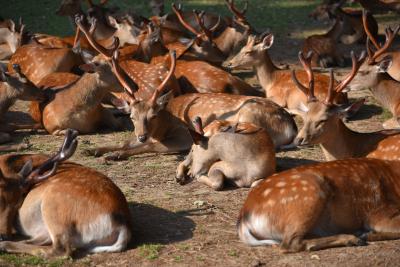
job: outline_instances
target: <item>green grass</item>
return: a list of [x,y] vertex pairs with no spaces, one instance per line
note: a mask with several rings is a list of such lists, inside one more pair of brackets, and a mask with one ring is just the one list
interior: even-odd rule
[[23,256],[10,254],[0,253],[0,266],[4,266],[3,264],[11,265],[16,266],[36,266],[57,267],[62,266],[72,259],[61,258],[52,260],[47,260],[40,257],[34,256]]
[[163,245],[159,244],[144,244],[138,248],[140,256],[145,258],[149,260],[154,260],[158,258],[159,254],[159,253],[163,247]]
[[[310,11],[321,1],[313,0],[251,0],[249,5],[248,16],[249,20],[257,29],[261,30],[269,28],[278,34],[282,34],[292,30],[287,28],[290,21],[296,21],[305,22],[304,15]],[[21,16],[28,27],[34,32],[39,32],[65,36],[73,33],[70,25],[68,19],[55,15],[55,11],[58,7],[61,0],[16,0],[8,4],[3,4],[0,13],[2,17],[17,19]],[[213,12],[217,12],[224,15],[231,15],[225,5],[224,0],[184,0],[184,8],[188,10],[199,9]],[[131,9],[143,15],[150,16],[150,10],[148,6],[148,1],[138,0],[109,0],[109,6],[115,5],[123,9]],[[170,6],[173,1],[167,0],[166,8],[169,12]],[[243,0],[236,0],[238,6],[242,6],[244,2]],[[284,20],[282,15],[284,13]]]

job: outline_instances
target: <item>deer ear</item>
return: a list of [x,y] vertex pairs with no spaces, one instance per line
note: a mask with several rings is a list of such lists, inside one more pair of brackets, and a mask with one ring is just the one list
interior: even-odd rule
[[123,99],[115,97],[113,97],[112,99],[111,97],[111,102],[117,109],[122,111],[127,114],[129,114],[131,111],[129,103]]
[[365,103],[365,99],[363,98],[351,103],[346,105],[342,105],[334,108],[333,111],[335,113],[339,115],[340,117],[345,118],[349,118],[355,115],[363,105]]
[[262,43],[262,49],[264,50],[269,49],[273,44],[274,40],[274,36],[273,34],[269,34],[263,38]]
[[31,159],[27,161],[19,172],[20,173],[18,173],[21,178],[21,179],[25,180],[32,172],[33,168],[33,163],[32,159]]
[[114,28],[118,29],[119,27],[119,25],[116,19],[112,16],[108,16],[108,19],[109,25],[113,27]]
[[391,55],[387,55],[389,56],[385,56],[379,63],[377,67],[378,67],[378,72],[381,73],[386,73],[392,65],[393,62],[392,57]]
[[173,96],[172,90],[171,90],[159,97],[158,98],[156,102],[157,104],[158,110],[164,109],[165,107],[172,98]]

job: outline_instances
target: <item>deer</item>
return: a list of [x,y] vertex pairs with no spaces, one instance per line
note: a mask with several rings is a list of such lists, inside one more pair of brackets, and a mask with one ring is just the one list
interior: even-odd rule
[[[341,0],[337,3],[319,6],[310,16],[320,20],[327,14],[329,18],[334,18],[337,20],[343,21],[340,26],[341,31],[338,31],[339,39],[342,43],[348,45],[356,43],[365,43],[367,36],[364,30],[363,23],[363,18],[362,11],[358,10],[348,9],[342,9],[341,7],[346,1]],[[372,14],[368,13],[368,14],[365,18],[370,26],[370,32],[374,37],[378,37],[378,24]]]
[[306,38],[304,42],[302,50],[304,54],[306,54],[311,51],[313,52],[312,61],[312,66],[314,67],[321,66],[322,68],[326,68],[334,66],[339,66],[343,67],[345,63],[344,59],[339,50],[337,46],[337,42],[341,33],[343,21],[336,17],[335,23],[331,29],[327,33],[323,34],[318,34],[312,35]]
[[17,49],[21,44],[21,40],[23,36],[25,25],[23,25],[21,20],[18,26],[10,19],[3,21],[2,24],[3,27],[0,27],[0,60],[2,60],[9,59],[11,56]]
[[[104,127],[114,130],[119,130],[123,128],[122,123],[114,117],[111,111],[102,106],[103,99],[111,92],[120,92],[122,89],[112,71],[111,66],[108,61],[102,59],[100,55],[91,62],[80,66],[85,72],[80,78],[73,75],[61,73],[55,74],[51,77],[47,76],[46,82],[38,83],[42,88],[51,91],[52,95],[51,99],[31,106],[32,117],[40,121],[48,133],[55,135],[63,135],[67,129],[71,128],[76,130],[81,134],[85,134],[92,133]],[[116,37],[113,50],[117,50],[119,45]]]
[[349,86],[351,90],[357,90],[365,88],[369,88],[373,96],[381,105],[389,110],[393,114],[393,118],[388,120],[383,123],[384,129],[399,128],[398,118],[400,114],[400,110],[399,106],[400,100],[400,94],[397,92],[400,87],[400,83],[392,78],[388,73],[390,71],[393,60],[393,56],[389,53],[386,52],[390,47],[395,37],[400,30],[400,25],[394,29],[388,27],[385,32],[386,39],[384,45],[374,44],[377,40],[372,39],[368,29],[369,29],[367,22],[365,20],[365,29],[369,37],[367,43],[368,58],[361,67],[359,72],[355,77],[351,85]]
[[[77,132],[72,130],[68,130],[63,143],[58,152],[52,156],[37,154],[23,154],[19,155],[11,154],[0,156],[0,193],[3,197],[0,224],[0,251],[10,253],[24,253],[48,258],[55,257],[66,257],[71,256],[74,250],[83,250],[91,253],[120,252],[126,249],[131,237],[131,220],[128,204],[122,192],[109,178],[93,169],[68,161],[73,155],[78,145]],[[25,236],[23,240],[13,237],[14,228],[17,234]]]
[[[0,70],[0,121],[8,109],[18,100],[31,101],[33,100],[44,101],[48,98],[44,91],[38,89],[22,74],[19,66],[14,64],[15,73],[11,75]],[[0,144],[8,142],[12,140],[10,133],[11,133],[17,130],[26,129],[37,129],[38,125],[21,125],[3,122],[0,124]],[[20,144],[16,145],[0,145],[0,152],[5,152],[24,149],[28,146],[26,144]]]
[[194,143],[188,156],[178,165],[176,173],[176,181],[182,185],[186,183],[191,177],[215,190],[222,190],[224,187],[224,182],[230,182],[239,187],[249,187],[253,186],[259,182],[259,180],[274,173],[276,168],[275,149],[273,143],[266,130],[258,126],[251,123],[238,123],[218,120],[214,120],[203,129],[202,123],[200,117],[196,117],[193,123],[195,127],[195,131],[189,129],[191,135]]
[[[358,110],[360,106],[364,103],[364,99],[344,105],[334,105],[332,97],[333,93],[342,90],[351,82],[366,59],[365,51],[358,58],[352,52],[352,70],[335,89],[332,81],[329,86],[327,99],[320,99],[315,97],[312,77],[308,82],[309,86],[305,86],[298,81],[294,70],[292,78],[300,90],[307,96],[308,102],[305,107],[304,122],[303,128],[299,130],[298,134],[293,143],[300,147],[319,144],[324,154],[327,161],[349,158],[364,157],[372,157],[387,160],[395,160],[400,159],[400,154],[397,152],[398,142],[400,142],[400,131],[396,130],[384,130],[375,132],[363,133],[357,132],[350,129],[346,126],[342,119],[345,114],[354,109]],[[311,61],[306,59],[301,52],[299,58],[306,71],[312,72]],[[330,80],[334,81],[334,74],[332,70],[330,72]]]
[[353,0],[354,2],[358,2],[363,8],[371,12],[379,14],[380,13],[386,13],[391,11],[395,12],[400,13],[400,2],[397,0]]
[[[185,56],[190,47],[186,47],[185,50],[180,50],[177,54],[177,60],[175,72],[175,76],[178,80],[180,86],[185,93],[228,93],[246,95],[263,96],[263,93],[255,89],[251,86],[241,79],[223,70],[203,61],[194,59],[190,60]],[[157,64],[165,62],[165,57],[170,50],[164,46],[160,30],[156,25],[154,28],[149,27],[147,36],[140,44],[136,57],[142,54],[142,58],[145,58],[153,64]],[[173,49],[178,47],[169,45],[169,49]],[[210,56],[206,54],[201,56],[204,58]]]
[[176,55],[171,52],[170,59],[170,72],[163,82],[154,92],[151,98],[147,100],[136,99],[134,92],[137,88],[119,66],[118,59],[118,51],[115,51],[112,60],[114,72],[131,100],[119,99],[115,106],[129,114],[134,125],[136,139],[126,141],[123,145],[113,146],[105,146],[86,150],[85,154],[99,157],[110,152],[115,152],[105,158],[108,160],[124,160],[134,155],[144,153],[168,153],[189,150],[192,144],[192,139],[187,129],[193,120],[195,116],[199,116],[206,126],[217,118],[229,121],[253,123],[267,130],[270,135],[275,147],[280,148],[290,144],[297,133],[297,127],[292,117],[282,108],[266,98],[214,93],[195,94],[185,94],[174,98],[172,91],[166,91],[165,85],[174,71],[176,63]]
[[150,7],[152,11],[152,15],[160,17],[164,15],[164,0],[151,0],[149,4]]
[[400,239],[399,210],[400,162],[368,158],[357,158],[332,161],[297,167],[286,171],[275,174],[263,180],[255,187],[249,193],[240,212],[237,225],[238,234],[241,241],[250,246],[272,245],[279,246],[281,253],[293,253],[303,251],[312,251],[338,247],[365,245],[369,242]]
[[[294,83],[291,79],[291,71],[280,69],[274,65],[268,53],[268,49],[270,49],[274,41],[274,34],[267,34],[263,33],[259,38],[253,35],[249,36],[247,44],[241,50],[238,54],[226,63],[226,66],[232,69],[243,67],[253,67],[257,74],[258,79],[265,92],[266,97],[293,113],[301,116],[303,114],[298,112],[307,102],[307,98],[299,91]],[[330,81],[328,76],[320,74],[316,74],[314,79],[315,83],[315,95],[319,98],[326,97],[328,92],[326,90]],[[339,104],[348,103],[347,94],[340,92],[334,92],[334,103]],[[300,72],[298,74],[300,82],[304,82],[313,73]],[[308,57],[313,55],[309,52]]]

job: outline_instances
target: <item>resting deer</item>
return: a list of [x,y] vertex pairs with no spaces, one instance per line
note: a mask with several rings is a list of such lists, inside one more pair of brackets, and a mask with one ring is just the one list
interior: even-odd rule
[[171,59],[171,65],[169,74],[161,85],[154,92],[152,97],[148,100],[137,99],[133,93],[135,89],[122,71],[118,64],[116,52],[112,60],[115,74],[131,98],[130,104],[124,100],[114,103],[131,116],[135,129],[136,140],[128,140],[121,146],[108,146],[87,150],[88,155],[101,156],[109,152],[118,151],[106,158],[113,160],[121,160],[137,154],[150,152],[161,153],[184,151],[190,149],[192,140],[187,128],[191,123],[195,116],[199,116],[206,125],[216,119],[220,119],[237,122],[246,122],[253,123],[267,130],[276,147],[290,144],[297,132],[297,128],[292,117],[283,109],[271,101],[264,98],[224,94],[187,94],[172,98],[172,92],[163,93],[165,85],[174,72],[175,64],[175,55]]
[[[85,250],[90,253],[113,252],[120,252],[126,248],[131,236],[131,220],[127,201],[118,187],[106,176],[94,170],[75,163],[65,161],[73,155],[77,146],[76,132],[67,131],[64,142],[58,153],[50,157],[38,154],[26,155],[6,155],[0,156],[0,194],[2,198],[2,208],[0,212],[0,251],[11,253],[25,253],[40,256],[51,257],[70,256],[75,249]],[[25,236],[25,240],[13,241],[12,235],[15,228],[17,234]]]
[[[341,6],[347,1],[340,1],[334,4],[320,5],[310,16],[320,20],[327,14],[329,18],[334,18],[341,21],[340,27],[338,30],[338,34],[339,40],[343,43],[348,45],[356,43],[365,43],[367,36],[365,32],[364,33],[362,11],[358,10],[348,9],[342,9]],[[368,14],[365,18],[370,26],[370,32],[374,37],[378,36],[378,24],[372,14]]]
[[[52,91],[52,97],[49,101],[38,103],[39,107],[31,107],[31,111],[36,112],[39,108],[40,112],[41,122],[43,126],[50,134],[57,135],[63,134],[65,130],[69,128],[77,130],[81,134],[92,133],[103,127],[106,127],[115,130],[122,129],[122,124],[113,115],[111,111],[102,106],[103,99],[112,91],[121,91],[118,81],[112,71],[109,62],[98,58],[93,59],[92,62],[81,66],[82,69],[87,72],[77,79],[73,75],[70,77],[62,73],[53,75],[53,79],[60,75],[62,82],[56,80],[48,79],[46,83],[41,81],[40,85],[48,90]],[[70,83],[66,85],[52,89],[51,86],[59,82],[62,84],[67,81]],[[114,50],[118,49],[119,43],[116,40]],[[33,114],[33,117],[37,118],[38,114]]]
[[[301,115],[298,111],[307,103],[307,98],[297,89],[295,84],[290,78],[291,74],[291,70],[282,70],[276,67],[268,54],[268,50],[272,45],[275,37],[271,34],[263,34],[260,39],[253,35],[249,37],[248,42],[237,55],[228,62],[227,65],[232,68],[247,67],[253,67],[255,70],[260,83],[266,94],[266,97],[283,107],[287,108],[291,112]],[[329,77],[321,74],[315,74],[315,95],[319,98],[323,98],[327,96],[327,90],[329,82]],[[334,103],[340,104],[343,103],[347,103],[347,95],[340,92],[334,92]],[[307,77],[309,77],[312,73],[299,72],[299,78],[301,82],[305,82]]]
[[[175,73],[175,77],[178,79],[180,86],[185,93],[191,92],[208,93],[228,93],[246,95],[250,95],[263,96],[262,92],[258,91],[241,79],[229,73],[206,62],[198,60],[188,60],[186,54],[191,48],[186,46],[185,50],[177,51],[177,60]],[[169,49],[163,45],[163,41],[161,37],[159,28],[154,28],[149,27],[149,33],[147,38],[140,43],[137,55],[142,53],[139,51],[143,51],[143,58],[145,58],[153,64],[165,62],[165,56],[169,54]],[[208,58],[210,54],[201,55],[202,58]],[[169,48],[175,49],[177,46],[171,46],[170,44]]]
[[312,66],[315,67],[320,66],[324,68],[335,66],[339,66],[343,67],[345,63],[338,46],[337,45],[338,40],[341,33],[342,27],[343,22],[338,18],[336,18],[335,24],[327,33],[323,34],[318,34],[312,35],[306,38],[303,45],[302,52],[307,55],[311,51],[313,52],[312,61]]
[[230,182],[239,187],[249,187],[259,182],[258,180],[270,175],[275,172],[276,162],[274,145],[266,130],[251,123],[238,123],[225,121],[215,120],[203,129],[201,119],[197,116],[194,123],[196,131],[190,130],[194,143],[190,152],[183,162],[178,165],[176,176],[176,180],[181,184],[186,183],[189,178],[188,175],[209,186],[215,190],[221,190],[224,186],[224,182]]
[[[390,27],[385,30],[386,40],[384,45],[380,46],[374,39],[368,40],[367,44],[368,58],[361,67],[359,73],[354,79],[350,87],[352,91],[365,88],[369,88],[374,96],[382,106],[388,109],[393,114],[393,118],[383,123],[383,128],[400,128],[398,120],[400,113],[400,83],[389,76],[388,72],[393,61],[393,57],[390,53],[386,53],[390,47],[395,37],[400,30],[400,24],[394,31]],[[370,37],[367,23],[365,26],[366,31]],[[375,44],[375,49],[372,47],[371,42]]]
[[10,19],[3,21],[2,24],[3,27],[0,27],[0,60],[4,60],[10,58],[12,54],[14,54],[17,49],[21,44],[21,40],[23,36],[25,25],[24,26],[20,20],[20,22],[18,26]]
[[[325,99],[317,99],[313,94],[313,79],[308,81],[308,87],[301,84],[293,73],[293,78],[299,89],[306,95],[309,100],[307,104],[304,108],[304,123],[303,127],[299,132],[294,142],[297,146],[303,146],[320,144],[321,147],[327,160],[333,160],[354,157],[373,157],[388,160],[396,160],[400,159],[400,153],[397,149],[400,139],[400,131],[395,131],[391,130],[365,133],[361,133],[350,130],[342,121],[344,114],[357,108],[364,103],[364,99],[355,103],[344,105],[337,105],[333,104],[331,94]],[[352,52],[352,59],[353,63],[352,70],[335,89],[332,82],[328,89],[331,92],[343,90],[352,80],[367,57],[364,52],[358,59]],[[307,71],[312,72],[311,63],[300,54],[300,60]],[[333,71],[331,71],[331,80],[334,81]]]
[[[22,73],[18,65],[14,65],[15,74],[11,75],[0,71],[0,122],[4,114],[8,111],[8,110],[17,100],[32,101],[32,100],[45,101],[46,99],[46,94],[42,91],[38,89],[31,83],[26,78]],[[11,137],[9,133],[19,129],[33,129],[38,127],[34,125],[17,125],[1,122],[0,129],[0,144],[10,141]],[[6,151],[19,150],[27,147],[25,144],[21,145],[0,146],[0,151]]]
[[239,237],[245,243],[252,246],[267,245],[279,245],[282,252],[290,252],[311,251],[344,246],[366,245],[366,241],[395,240],[400,238],[399,202],[400,196],[400,162],[362,158],[335,161],[302,166],[267,177],[257,186],[251,190],[241,210],[237,226]]

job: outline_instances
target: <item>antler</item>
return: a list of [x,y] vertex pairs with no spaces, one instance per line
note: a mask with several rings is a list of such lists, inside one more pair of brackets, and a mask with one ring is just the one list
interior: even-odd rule
[[335,93],[339,93],[340,92],[350,83],[357,73],[359,69],[365,60],[366,59],[366,55],[365,51],[363,51],[358,59],[355,55],[353,51],[351,52],[352,64],[352,71],[337,85],[335,89],[334,88],[334,73],[332,69],[330,71],[330,81],[328,90],[328,94],[324,102],[326,105],[331,106],[333,105],[333,100]]
[[193,10],[194,15],[197,22],[205,36],[211,41],[213,32],[217,29],[220,24],[221,20],[221,18],[222,17],[218,16],[218,20],[215,25],[209,28],[206,27],[204,22],[204,18],[205,12],[203,11],[200,12],[196,10]]
[[105,56],[110,59],[112,56],[115,49],[115,47],[112,49],[107,49],[98,43],[96,41],[93,36],[96,26],[96,19],[93,19],[89,31],[83,24],[83,16],[81,15],[76,15],[75,20],[75,22],[80,31],[82,31],[85,35],[87,39],[91,46],[101,54]]
[[234,0],[225,0],[226,3],[229,10],[234,14],[236,18],[242,21],[246,21],[245,13],[247,12],[248,5],[248,1],[245,2],[245,5],[242,11],[238,10],[234,3]]
[[317,100],[314,94],[314,77],[313,72],[311,66],[311,60],[313,53],[314,52],[310,51],[305,58],[302,52],[299,52],[298,56],[301,63],[303,67],[307,74],[308,78],[309,85],[308,88],[301,84],[299,80],[297,79],[296,74],[294,69],[292,72],[292,78],[294,82],[301,91],[307,96],[308,100],[308,102],[312,102]]
[[78,142],[77,139],[78,134],[77,130],[67,129],[64,141],[61,147],[58,152],[47,160],[41,165],[30,173],[26,180],[24,182],[24,186],[32,186],[45,180],[55,174],[56,171],[59,164],[60,163],[68,159],[73,155],[76,150]]
[[182,6],[180,3],[177,8],[174,2],[172,5],[172,9],[176,15],[177,15],[178,19],[183,26],[188,30],[197,36],[201,34],[188,23],[184,20],[182,12]]
[[379,49],[379,45],[372,33],[370,32],[368,23],[368,19],[369,11],[363,9],[362,18],[364,29],[368,37],[374,45],[376,49]]
[[166,85],[174,73],[176,65],[176,53],[174,50],[170,52],[170,58],[171,60],[170,69],[166,77],[163,81],[154,92],[152,96],[149,100],[149,104],[153,107],[157,104],[156,103],[158,97],[162,92],[165,89]]
[[379,57],[387,51],[391,45],[393,43],[394,39],[400,30],[400,25],[399,25],[394,29],[396,30],[392,30],[391,27],[386,28],[385,33],[385,37],[386,37],[384,45],[380,47],[374,52],[372,48],[370,46],[370,40],[368,36],[367,40],[367,44],[368,58],[369,56],[368,63],[373,64],[376,60]]
[[[119,54],[119,53],[118,49],[116,49],[111,60],[112,65],[112,69],[114,73],[118,80],[124,88],[129,96],[134,99],[135,99],[134,92],[138,91],[138,85],[131,79],[128,76],[125,72],[120,66],[118,62]],[[119,41],[118,37],[114,37],[114,46],[117,47],[119,46]]]

